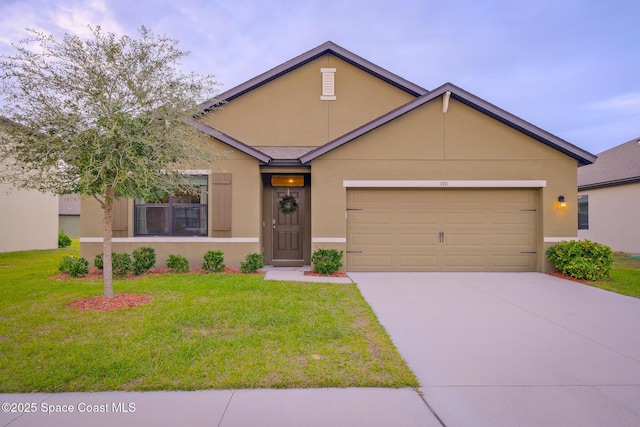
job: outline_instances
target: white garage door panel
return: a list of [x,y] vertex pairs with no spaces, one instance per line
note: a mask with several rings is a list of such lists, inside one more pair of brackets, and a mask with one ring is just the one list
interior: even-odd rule
[[537,238],[537,190],[528,189],[349,189],[347,193],[347,270],[352,271],[535,271]]

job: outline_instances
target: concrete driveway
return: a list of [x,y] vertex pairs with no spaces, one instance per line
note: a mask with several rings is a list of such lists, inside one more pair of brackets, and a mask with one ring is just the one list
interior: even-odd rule
[[537,273],[349,273],[420,381],[425,400],[445,426],[640,426],[640,300]]

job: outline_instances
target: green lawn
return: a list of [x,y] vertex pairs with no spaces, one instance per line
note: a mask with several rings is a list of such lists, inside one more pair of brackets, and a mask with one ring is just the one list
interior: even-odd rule
[[633,257],[629,254],[621,253],[614,253],[614,265],[609,279],[604,281],[596,282],[589,282],[588,284],[599,288],[634,297],[640,298],[640,258]]
[[83,279],[56,280],[57,266],[63,255],[78,253],[77,242],[69,249],[0,254],[0,393],[126,390],[181,390],[246,388],[369,387],[416,387],[418,382],[394,347],[355,285],[267,282],[255,275],[162,275],[115,281],[115,292],[151,295],[154,299],[151,304],[113,312],[79,312],[65,305],[81,297],[102,295],[102,282]]

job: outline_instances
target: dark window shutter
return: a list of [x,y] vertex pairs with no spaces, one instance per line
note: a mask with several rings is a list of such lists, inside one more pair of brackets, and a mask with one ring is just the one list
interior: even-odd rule
[[128,223],[128,199],[115,199],[113,206],[113,223],[112,228],[114,237],[127,237]]
[[212,180],[213,184],[212,189],[212,227],[213,231],[231,231],[231,211],[232,196],[231,189],[232,179],[232,174],[228,173],[212,173]]

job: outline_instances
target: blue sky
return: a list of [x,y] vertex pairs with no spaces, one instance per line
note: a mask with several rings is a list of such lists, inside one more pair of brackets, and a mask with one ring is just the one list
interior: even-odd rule
[[26,36],[25,28],[36,28],[58,36],[68,33],[83,35],[87,33],[87,25],[101,25],[105,31],[134,36],[141,25],[180,41],[180,48],[192,52],[184,63],[185,70],[215,75],[225,91],[329,40],[378,65],[427,89],[450,82],[594,154],[640,136],[640,3],[636,0],[509,0],[399,0],[393,1],[367,0],[185,0],[0,0],[0,54],[12,53],[11,44]]

